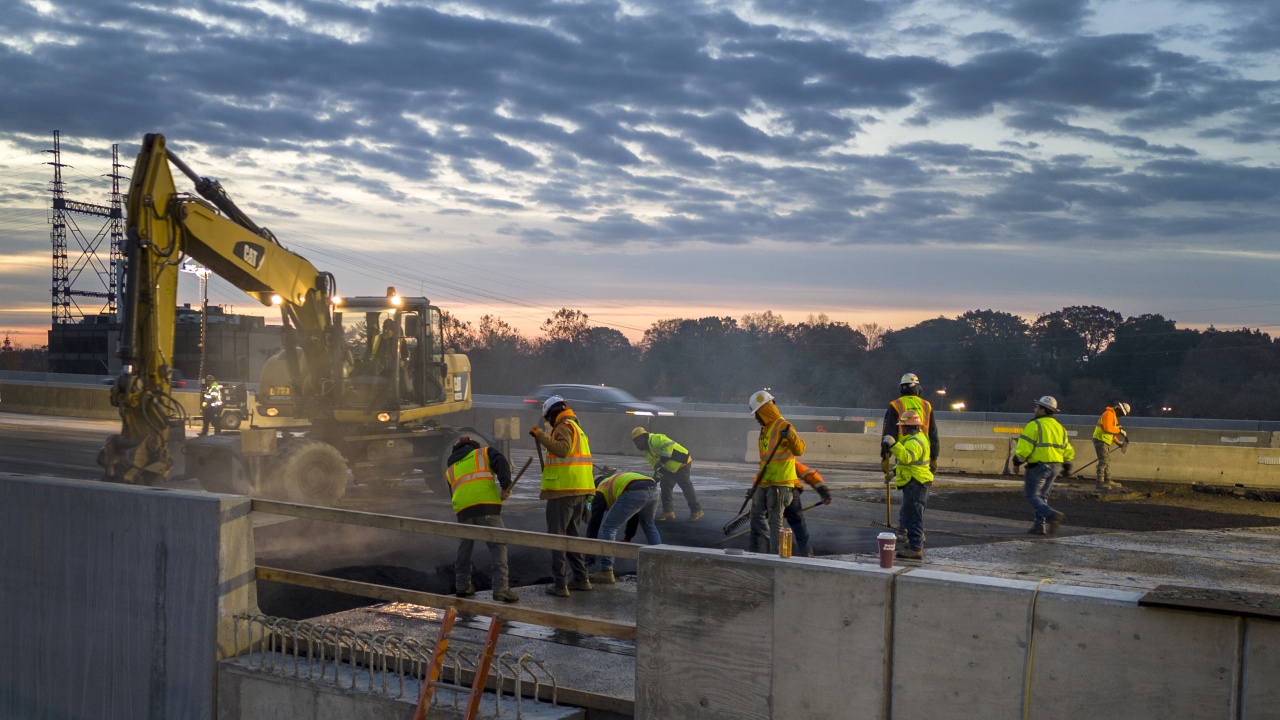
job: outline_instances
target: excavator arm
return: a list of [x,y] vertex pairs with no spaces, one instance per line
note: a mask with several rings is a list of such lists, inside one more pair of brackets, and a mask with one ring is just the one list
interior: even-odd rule
[[[280,306],[283,320],[283,347],[292,383],[309,397],[323,398],[331,383],[332,359],[340,350],[340,332],[334,331],[332,305],[336,290],[332,275],[318,271],[308,260],[284,248],[267,229],[257,226],[232,202],[216,181],[199,177],[166,148],[162,134],[146,135],[134,168],[127,201],[124,295],[122,301],[122,333],[119,353],[124,369],[111,388],[111,401],[120,411],[122,431],[110,437],[97,458],[107,480],[148,485],[164,478],[171,468],[170,433],[175,420],[182,419],[182,409],[170,393],[179,266],[184,257],[192,258],[263,304]],[[177,167],[194,182],[201,198],[177,191],[170,165]]]

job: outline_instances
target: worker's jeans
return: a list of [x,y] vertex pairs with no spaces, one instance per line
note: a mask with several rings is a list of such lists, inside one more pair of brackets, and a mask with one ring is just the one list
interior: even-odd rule
[[[600,539],[612,541],[632,517],[639,517],[639,525],[649,545],[656,545],[662,542],[655,520],[659,499],[658,489],[654,487],[645,490],[627,490],[620,494],[603,519],[600,530]],[[614,558],[610,556],[600,556],[600,567],[602,571],[613,570]]]
[[[486,542],[492,558],[491,575],[492,590],[496,592],[509,588],[507,549],[504,543]],[[462,539],[459,544],[455,565],[455,587],[457,592],[461,592],[471,585],[472,565],[471,560],[475,540]],[[493,514],[457,519],[460,523],[484,527],[505,528],[501,515]]]
[[678,485],[682,492],[691,514],[695,513],[701,510],[691,479],[691,463],[687,463],[675,472],[654,469],[661,489],[661,500],[663,512],[674,512],[674,505],[673,488]]
[[902,500],[900,510],[899,523],[906,531],[908,548],[915,550],[923,550],[924,544],[924,516],[930,485],[913,479],[900,488],[902,495]]
[[1026,466],[1024,485],[1025,497],[1035,511],[1034,527],[1043,528],[1047,521],[1056,513],[1047,502],[1054,481],[1061,471],[1062,467],[1061,463],[1040,463]]
[[1097,457],[1096,478],[1096,482],[1100,484],[1106,483],[1110,481],[1109,463],[1109,445],[1097,439],[1093,439],[1093,444]]
[[[585,510],[587,497],[583,495],[550,498],[547,502],[546,509],[547,532],[551,534],[578,537],[580,533],[579,527],[585,517]],[[551,570],[554,584],[559,587],[566,587],[568,582],[567,573],[571,569],[575,578],[586,577],[586,567],[582,554],[552,550],[551,555]]]
[[802,494],[798,489],[792,492],[791,500],[784,510],[784,518],[794,534],[794,555],[803,557],[807,556],[811,550],[809,543],[809,535],[803,512]]
[[782,526],[784,509],[791,501],[793,489],[790,485],[772,486],[758,487],[753,499],[750,520],[750,529],[749,550],[753,552],[773,553],[777,551],[779,536]]

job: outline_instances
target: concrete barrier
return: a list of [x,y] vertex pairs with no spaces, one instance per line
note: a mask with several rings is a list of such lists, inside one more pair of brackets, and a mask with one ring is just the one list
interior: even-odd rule
[[[110,388],[102,385],[61,385],[7,380],[0,383],[0,412],[10,412],[96,419],[119,419],[119,412],[110,402]],[[198,419],[200,415],[199,393],[191,391],[175,391],[173,395],[187,412],[188,416]]]
[[1142,607],[1137,592],[1063,586],[923,570],[883,570],[871,565],[747,554],[738,556],[702,549],[655,546],[640,549],[636,707],[639,720],[698,717],[770,719],[882,718],[895,720],[1022,717],[1025,701],[1032,717],[1053,720],[1087,717],[1192,719],[1216,717],[1258,720],[1277,718],[1280,623],[1221,614]]
[[213,718],[217,660],[233,650],[231,616],[243,612],[257,612],[249,499],[99,483],[52,480],[0,475],[0,608],[4,608],[0,634],[0,718],[151,717]]

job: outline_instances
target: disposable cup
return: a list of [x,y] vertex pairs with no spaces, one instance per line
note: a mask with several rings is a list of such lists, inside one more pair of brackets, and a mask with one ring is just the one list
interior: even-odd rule
[[877,536],[877,540],[879,553],[879,563],[881,568],[892,568],[896,551],[896,542],[897,538],[895,534],[890,532],[882,532]]

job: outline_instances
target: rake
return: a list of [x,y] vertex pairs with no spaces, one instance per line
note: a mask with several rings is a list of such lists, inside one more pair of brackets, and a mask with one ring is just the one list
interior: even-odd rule
[[[746,535],[750,532],[750,529],[745,530],[741,530],[712,544],[719,545],[727,543],[733,540]],[[821,500],[808,506],[802,507],[802,512],[806,512],[823,504]],[[740,523],[738,527],[741,527]]]
[[743,525],[749,521],[750,516],[744,512],[754,496],[763,477],[764,472],[772,461],[782,443],[790,433],[790,426],[781,429],[778,440],[766,461],[760,468],[748,493],[736,517],[728,522],[722,529],[724,535],[730,535],[738,531]]

